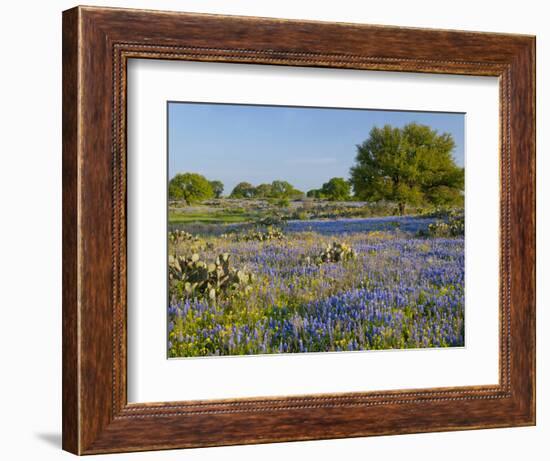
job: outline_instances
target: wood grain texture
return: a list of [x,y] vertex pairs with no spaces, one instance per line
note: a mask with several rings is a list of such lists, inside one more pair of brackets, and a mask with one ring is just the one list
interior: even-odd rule
[[78,225],[78,166],[78,87],[78,10],[71,10],[63,16],[62,75],[62,97],[63,101],[62,134],[62,237],[63,241],[62,252],[62,327],[63,331],[62,344],[62,399],[63,403],[62,444],[64,449],[73,452],[79,452],[78,432],[80,427],[78,407],[79,391],[78,372],[79,368],[78,355],[78,267],[77,231]]
[[[85,7],[64,11],[63,27],[63,448],[81,454],[313,439],[529,425],[535,423],[535,180],[534,37],[511,35],[268,19]],[[400,391],[206,401],[127,404],[126,391],[126,62],[133,58],[205,61],[496,76],[500,77],[501,179],[500,378],[499,385]]]

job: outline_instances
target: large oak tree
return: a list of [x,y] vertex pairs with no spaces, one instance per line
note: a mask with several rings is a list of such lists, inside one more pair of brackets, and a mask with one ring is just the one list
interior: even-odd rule
[[350,180],[357,198],[368,201],[388,200],[398,204],[399,213],[404,214],[406,205],[432,204],[437,205],[458,205],[463,203],[464,177],[464,169],[457,166],[452,155],[455,143],[451,135],[447,133],[440,134],[428,126],[411,123],[402,128],[398,128],[387,125],[382,128],[375,127],[370,131],[369,138],[357,147],[356,165],[352,167]]

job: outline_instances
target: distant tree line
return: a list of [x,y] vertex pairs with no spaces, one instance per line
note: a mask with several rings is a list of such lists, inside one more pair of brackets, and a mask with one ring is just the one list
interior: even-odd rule
[[[357,200],[373,202],[386,201],[397,203],[399,214],[404,214],[407,205],[414,206],[429,204],[438,206],[447,205],[462,205],[464,200],[464,169],[457,166],[452,155],[455,143],[451,135],[447,133],[440,134],[428,126],[412,123],[399,128],[388,125],[381,128],[376,127],[372,128],[367,139],[357,147],[356,164],[351,168],[349,180],[337,176],[324,183],[321,188],[307,191],[307,197],[332,201],[342,201]],[[190,204],[213,198],[220,198],[224,191],[223,182],[216,180],[210,181],[200,174],[194,173],[182,173],[174,176],[169,183],[169,198],[179,200],[183,199]],[[232,190],[229,197],[239,199],[267,199],[290,200],[303,198],[305,194],[286,181],[276,180],[255,186],[247,182],[240,182]]]
[[[201,174],[188,172],[176,174],[169,182],[168,193],[170,200],[183,200],[189,204],[195,203],[214,198],[219,198],[223,195],[224,185],[220,180],[209,180]],[[305,194],[286,181],[280,180],[276,180],[271,183],[267,183],[254,186],[247,182],[240,182],[233,189],[228,198],[243,199],[281,199],[290,200],[303,198]]]
[[273,199],[299,199],[304,197],[304,192],[297,189],[287,181],[279,180],[275,180],[271,183],[265,183],[255,186],[247,182],[242,182],[236,185],[229,197],[232,198],[246,198]]

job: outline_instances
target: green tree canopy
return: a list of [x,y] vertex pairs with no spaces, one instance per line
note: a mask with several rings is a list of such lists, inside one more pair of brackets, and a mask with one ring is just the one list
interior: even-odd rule
[[351,187],[350,183],[343,178],[337,177],[333,177],[328,182],[323,184],[320,192],[322,197],[326,198],[331,201],[345,201],[350,200],[351,196]]
[[289,182],[280,180],[274,180],[271,184],[271,198],[290,199],[303,197],[304,193],[301,191],[295,188]]
[[272,195],[272,188],[271,184],[268,184],[264,183],[259,185],[255,188],[255,197],[262,198],[270,198]]
[[312,189],[308,191],[307,192],[306,196],[310,198],[322,199],[326,197],[323,194],[321,189]]
[[214,192],[210,183],[204,176],[196,173],[181,173],[174,176],[169,182],[169,187],[168,191],[170,199],[183,199],[189,204],[199,202],[214,197]]
[[455,205],[463,203],[464,177],[464,169],[457,166],[452,156],[455,144],[451,135],[447,133],[440,134],[428,126],[411,123],[400,129],[387,125],[382,128],[374,127],[370,132],[369,138],[357,147],[356,165],[351,168],[351,182],[357,198],[370,201],[386,200],[397,202],[400,214],[404,213],[406,205],[432,204],[439,205]]
[[214,195],[215,198],[220,198],[222,195],[224,190],[224,186],[222,182],[218,180],[212,180],[210,182]]
[[230,195],[230,198],[254,198],[256,191],[255,187],[251,184],[247,182],[240,182],[235,186]]

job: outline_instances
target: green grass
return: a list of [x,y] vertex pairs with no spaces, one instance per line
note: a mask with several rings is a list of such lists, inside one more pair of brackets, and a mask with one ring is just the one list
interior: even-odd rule
[[250,221],[254,216],[254,215],[242,213],[207,213],[209,212],[201,213],[178,213],[170,212],[168,218],[169,224],[192,223],[194,222],[199,223],[238,223]]

